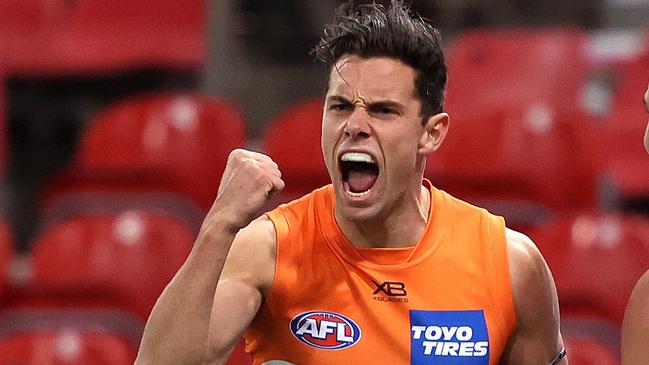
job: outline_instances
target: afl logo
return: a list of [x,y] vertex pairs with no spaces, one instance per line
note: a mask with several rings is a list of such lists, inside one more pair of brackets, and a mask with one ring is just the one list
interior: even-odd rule
[[310,346],[321,349],[341,349],[353,346],[360,340],[361,334],[360,327],[351,319],[336,313],[324,311],[310,311],[298,315],[291,320],[290,325],[290,330],[295,337],[302,342]]

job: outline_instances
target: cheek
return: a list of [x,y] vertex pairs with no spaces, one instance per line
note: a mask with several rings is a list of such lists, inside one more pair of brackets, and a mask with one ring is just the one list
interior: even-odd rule
[[335,120],[331,120],[325,119],[322,124],[321,133],[321,144],[324,151],[330,150],[336,143],[340,137],[342,130],[339,124]]
[[418,153],[418,146],[419,136],[412,133],[403,133],[403,131],[396,131],[390,137],[383,140],[382,147],[385,156],[386,162],[389,166],[388,171],[389,174],[396,175],[410,176],[416,168]]
[[327,152],[331,151],[332,145],[333,136],[330,130],[323,128],[321,134],[321,144],[325,158],[329,158],[329,153]]
[[336,136],[335,132],[329,128],[324,127],[321,132],[322,133],[321,138],[321,148],[323,157],[326,165],[329,169],[331,166],[333,157],[332,157],[334,153],[333,150],[335,146]]

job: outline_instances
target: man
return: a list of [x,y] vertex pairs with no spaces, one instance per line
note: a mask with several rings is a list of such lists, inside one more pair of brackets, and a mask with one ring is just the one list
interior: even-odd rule
[[[622,334],[621,338],[622,342],[621,352],[622,358],[622,364],[626,365],[645,364],[649,364],[649,270],[640,278],[631,295],[625,314],[622,330]],[[644,146],[649,154],[649,123],[644,138]],[[644,102],[645,108],[649,113],[649,86],[644,96]]]
[[538,250],[526,236],[505,228],[503,219],[447,195],[422,178],[427,155],[440,147],[449,126],[449,116],[442,111],[446,72],[438,31],[419,18],[412,18],[403,2],[395,0],[387,9],[380,5],[342,6],[313,53],[329,67],[329,79],[322,122],[322,149],[332,184],[254,219],[267,197],[285,187],[278,167],[267,155],[237,149],[230,156],[215,201],[204,222],[190,256],[159,299],[146,326],[137,364],[223,364],[243,333],[255,364],[289,363],[298,364],[567,364],[561,336],[556,291],[550,272]]

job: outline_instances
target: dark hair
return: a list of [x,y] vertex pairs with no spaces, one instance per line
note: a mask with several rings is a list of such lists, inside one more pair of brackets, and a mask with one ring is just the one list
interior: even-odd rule
[[386,7],[376,3],[354,6],[353,1],[341,5],[337,10],[332,24],[325,27],[324,36],[311,52],[316,59],[324,63],[330,71],[341,56],[351,54],[365,58],[384,56],[397,59],[413,68],[416,72],[415,87],[422,105],[421,114],[425,121],[431,115],[443,111],[444,92],[447,79],[447,70],[444,59],[439,31],[419,16],[412,16],[408,7],[400,0],[392,0],[390,6]]

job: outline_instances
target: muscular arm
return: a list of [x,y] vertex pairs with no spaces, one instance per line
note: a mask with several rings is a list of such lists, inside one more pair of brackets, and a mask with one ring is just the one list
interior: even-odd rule
[[155,305],[146,326],[137,359],[135,364],[201,364],[206,349],[209,319],[217,281],[220,275],[234,235],[221,228],[214,227],[211,231],[202,233],[198,238],[187,260],[165,289]]
[[261,295],[259,272],[252,263],[256,263],[255,252],[239,248],[259,244],[261,248],[274,246],[274,236],[269,233],[271,223],[262,218],[250,223],[271,192],[283,189],[284,184],[277,166],[269,157],[250,151],[236,150],[231,153],[214,203],[203,223],[200,233],[188,258],[159,298],[146,325],[136,364],[202,364],[208,351],[208,336],[213,303],[217,304],[214,310],[222,313],[217,319],[222,320],[218,336],[212,341],[220,347],[210,352],[225,356],[257,311]]
[[[522,234],[511,230],[507,230],[507,247],[511,278],[517,322],[516,329],[510,338],[501,363],[513,365],[541,365],[548,364],[559,352],[563,346],[559,325],[559,308],[556,290],[552,276],[542,256],[534,244],[529,238]],[[569,362],[564,358],[559,364],[565,365]]]
[[276,242],[274,226],[266,216],[262,216],[241,232],[237,237],[229,255],[217,286],[214,298],[209,329],[208,348],[205,360],[210,364],[223,364],[229,357],[232,350],[258,311],[263,296],[268,293],[273,283],[275,267],[275,250]]
[[623,323],[621,341],[622,339],[621,353],[623,365],[632,364],[644,364],[649,363],[649,270],[640,278],[631,295],[625,314]]

